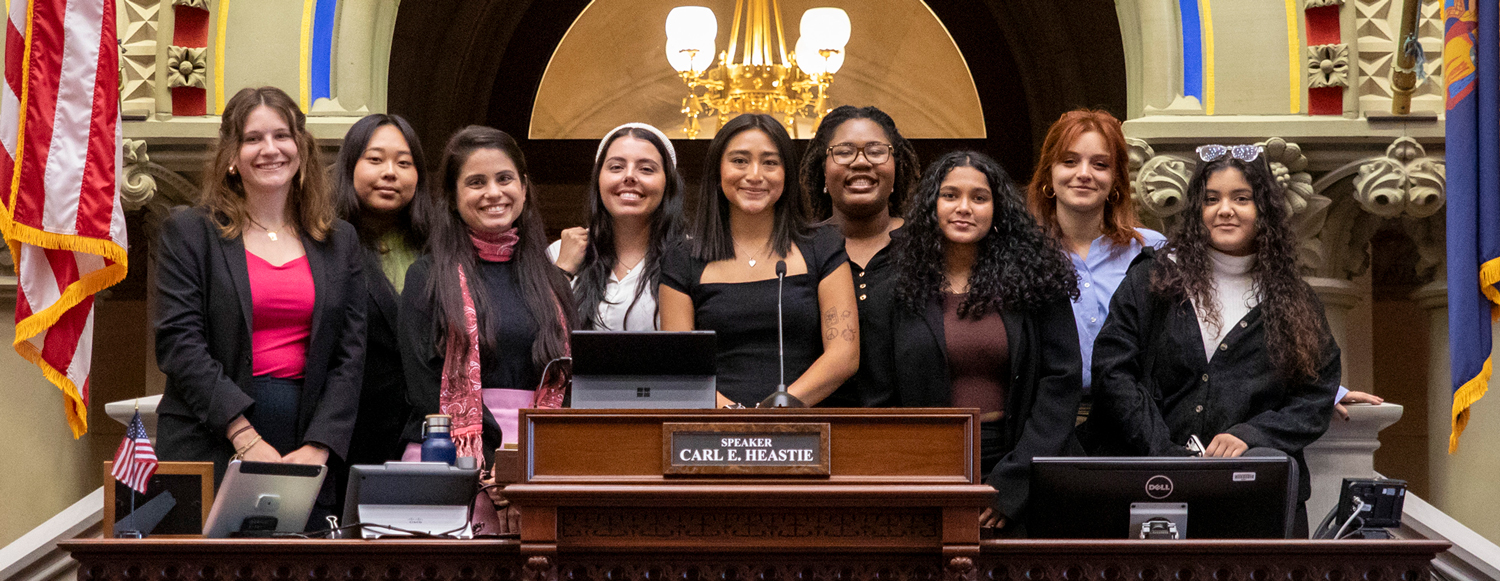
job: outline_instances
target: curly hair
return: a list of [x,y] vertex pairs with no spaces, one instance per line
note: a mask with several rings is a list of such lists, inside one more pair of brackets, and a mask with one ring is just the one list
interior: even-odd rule
[[240,154],[246,124],[251,113],[261,106],[269,107],[287,124],[297,148],[299,165],[287,197],[285,212],[285,223],[321,242],[332,229],[335,216],[335,208],[324,167],[317,153],[316,141],[306,127],[306,117],[294,101],[278,87],[243,88],[229,100],[222,114],[218,138],[204,175],[205,188],[200,202],[215,218],[222,237],[226,239],[238,238],[251,221],[241,173],[232,171]]
[[920,176],[920,169],[918,157],[912,145],[898,130],[894,121],[888,114],[873,106],[859,108],[845,105],[836,108],[825,116],[807,147],[800,171],[801,186],[808,195],[807,215],[815,222],[826,220],[832,216],[832,199],[826,189],[825,169],[828,149],[834,133],[846,122],[857,119],[867,119],[877,124],[886,135],[892,149],[892,157],[895,161],[895,179],[887,204],[887,212],[893,217],[902,215],[909,191],[915,188]]
[[1027,188],[1028,206],[1051,236],[1061,238],[1061,231],[1057,219],[1057,200],[1054,193],[1048,194],[1054,165],[1062,161],[1069,149],[1084,133],[1095,132],[1101,135],[1110,154],[1111,189],[1106,198],[1103,217],[1102,233],[1117,245],[1128,245],[1132,238],[1144,245],[1146,239],[1134,229],[1142,226],[1134,206],[1130,191],[1130,181],[1127,169],[1128,152],[1120,122],[1111,114],[1102,110],[1077,109],[1063,114],[1050,128],[1043,143],[1033,176]]
[[[1328,337],[1320,323],[1323,319],[1320,303],[1310,287],[1298,276],[1296,264],[1296,242],[1289,209],[1283,200],[1283,192],[1263,158],[1249,163],[1227,156],[1220,160],[1199,164],[1187,188],[1186,201],[1188,210],[1169,238],[1164,250],[1172,258],[1156,261],[1151,275],[1151,290],[1158,295],[1192,301],[1202,309],[1209,324],[1216,327],[1223,324],[1214,292],[1211,236],[1202,216],[1206,200],[1207,181],[1217,173],[1232,169],[1239,171],[1251,187],[1256,216],[1252,241],[1255,260],[1250,272],[1264,315],[1267,348],[1278,371],[1283,377],[1316,376],[1318,358]],[[1195,220],[1191,209],[1198,209]]]
[[[657,300],[661,271],[661,259],[667,246],[681,238],[681,229],[684,182],[664,143],[653,132],[637,127],[624,127],[608,136],[596,160],[588,187],[589,212],[587,248],[574,285],[579,321],[583,329],[603,328],[598,307],[605,299],[605,290],[616,263],[614,219],[605,208],[599,186],[599,180],[610,145],[622,137],[629,136],[651,143],[662,160],[665,184],[661,202],[649,219],[649,241],[646,254],[641,263],[643,271],[633,297],[637,300],[645,291]],[[637,305],[633,298],[627,313]]]
[[970,275],[968,297],[959,305],[959,317],[978,318],[991,311],[1032,309],[1063,296],[1075,299],[1079,296],[1076,272],[1057,241],[1044,233],[1027,209],[1009,176],[999,164],[984,154],[973,151],[959,151],[944,155],[926,169],[906,213],[902,234],[893,241],[897,277],[894,292],[899,306],[919,312],[937,295],[946,289],[944,245],[946,241],[938,223],[936,207],[942,183],[951,171],[959,167],[974,168],[985,175],[993,194],[994,214],[990,231],[979,242],[977,256]]

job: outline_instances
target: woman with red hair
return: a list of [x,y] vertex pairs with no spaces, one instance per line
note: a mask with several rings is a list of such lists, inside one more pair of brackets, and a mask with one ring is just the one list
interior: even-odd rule
[[1126,165],[1127,149],[1120,122],[1107,111],[1079,109],[1065,113],[1049,128],[1027,194],[1029,207],[1045,231],[1061,242],[1078,275],[1079,297],[1072,303],[1082,359],[1084,400],[1079,409],[1080,420],[1088,415],[1093,343],[1107,316],[1111,298],[1123,279],[1130,264],[1145,247],[1159,247],[1166,239],[1158,232],[1143,228],[1135,212]]

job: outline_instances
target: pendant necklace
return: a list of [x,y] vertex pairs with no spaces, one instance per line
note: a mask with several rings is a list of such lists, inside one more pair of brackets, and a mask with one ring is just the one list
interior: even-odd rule
[[[265,231],[265,233],[270,240],[274,242],[278,241],[278,237],[277,233],[273,230],[262,225],[253,219],[249,219],[253,224]],[[286,226],[284,223],[282,227]]]
[[[749,258],[748,257],[747,262],[749,267],[754,268],[758,262],[753,256]],[[738,253],[739,245],[736,241],[735,246]],[[766,254],[769,256],[769,253]]]

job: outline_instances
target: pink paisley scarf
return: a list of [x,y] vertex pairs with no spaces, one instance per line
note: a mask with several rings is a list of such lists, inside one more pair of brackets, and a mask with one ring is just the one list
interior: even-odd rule
[[[465,272],[459,267],[458,276],[464,310],[465,325],[462,332],[467,336],[467,349],[461,348],[457,329],[450,329],[442,374],[439,410],[452,418],[451,436],[457,448],[457,455],[473,457],[483,465],[485,461],[482,442],[484,405],[481,393],[482,387],[477,316]],[[515,227],[500,233],[487,233],[470,230],[470,239],[480,259],[489,262],[506,262],[510,260],[519,237]],[[559,304],[558,314],[560,326],[567,332],[566,320]],[[565,337],[565,351],[568,344]],[[547,381],[544,376],[544,388]]]

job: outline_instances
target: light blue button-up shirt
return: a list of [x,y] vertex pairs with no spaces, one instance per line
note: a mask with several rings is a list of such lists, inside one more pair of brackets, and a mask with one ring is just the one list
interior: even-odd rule
[[[1082,373],[1084,392],[1089,393],[1092,384],[1091,365],[1094,342],[1108,314],[1110,300],[1125,276],[1130,264],[1143,248],[1139,241],[1131,239],[1128,246],[1118,246],[1108,237],[1100,236],[1091,242],[1087,259],[1068,251],[1078,277],[1080,298],[1072,303],[1079,340],[1083,366]],[[1166,240],[1162,234],[1145,228],[1136,228],[1149,246],[1160,248]]]

